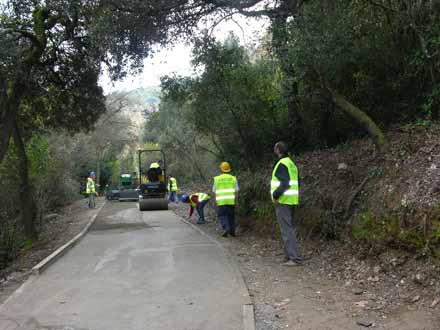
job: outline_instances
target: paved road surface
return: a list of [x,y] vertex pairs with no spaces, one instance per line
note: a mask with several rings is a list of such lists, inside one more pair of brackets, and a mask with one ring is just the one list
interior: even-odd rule
[[91,230],[81,242],[40,276],[32,278],[0,307],[0,330],[242,330],[242,305],[246,302],[245,297],[246,292],[241,279],[217,245],[189,226],[183,223],[170,211],[139,212],[135,203],[124,203],[112,202],[105,206]]

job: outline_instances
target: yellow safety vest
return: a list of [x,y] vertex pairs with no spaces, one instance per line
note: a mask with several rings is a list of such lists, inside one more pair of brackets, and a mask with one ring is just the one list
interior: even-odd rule
[[289,188],[282,194],[278,200],[280,204],[294,205],[298,205],[299,201],[299,193],[298,172],[297,168],[293,161],[288,157],[284,157],[279,160],[275,166],[272,173],[271,188],[271,196],[273,201],[273,194],[275,190],[279,187],[281,183],[275,175],[278,168],[281,163],[287,167],[290,179],[289,184]]
[[217,206],[231,205],[235,205],[236,193],[236,187],[237,181],[236,177],[229,174],[221,174],[221,175],[214,177],[214,183],[216,199]]
[[172,176],[169,180],[170,184],[170,191],[172,192],[176,192],[178,191],[177,180],[173,177]]
[[86,188],[86,193],[88,194],[92,194],[96,193],[95,187],[95,183],[93,179],[89,177],[88,179],[87,177]]
[[201,202],[207,200],[209,200],[211,198],[208,194],[204,193],[197,193],[190,195],[189,199],[192,207],[196,207],[197,205],[196,203],[192,201],[192,197],[195,196],[197,196],[200,203]]

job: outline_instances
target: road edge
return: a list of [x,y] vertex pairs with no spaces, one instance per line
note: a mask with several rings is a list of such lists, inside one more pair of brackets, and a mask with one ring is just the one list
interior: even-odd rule
[[93,215],[87,225],[81,230],[82,231],[69,241],[60,247],[48,256],[45,258],[32,268],[32,274],[37,276],[42,274],[46,269],[54,263],[60,258],[68,251],[74,247],[87,233],[95,221],[97,217],[100,213],[102,209],[106,204],[107,200],[104,200],[104,202],[97,210],[96,214]]
[[244,330],[256,330],[255,314],[255,310],[254,305],[251,298],[248,287],[244,278],[244,276],[236,262],[226,248],[215,238],[197,226],[183,218],[174,212],[173,212],[179,220],[188,225],[201,234],[207,238],[212,242],[219,247],[222,252],[228,257],[229,262],[241,283],[242,290],[244,291],[242,295],[245,300],[245,302],[242,307],[243,322]]

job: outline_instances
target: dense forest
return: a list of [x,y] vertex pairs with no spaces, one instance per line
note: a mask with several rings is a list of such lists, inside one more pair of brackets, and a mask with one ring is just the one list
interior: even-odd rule
[[[120,172],[135,172],[134,152],[138,145],[156,143],[164,148],[170,159],[170,171],[184,183],[209,182],[219,160],[229,160],[243,182],[243,197],[240,209],[243,216],[270,218],[264,188],[267,171],[271,167],[273,143],[282,139],[288,143],[294,156],[343,145],[361,138],[370,139],[375,147],[367,150],[380,160],[396,142],[391,139],[389,132],[404,125],[435,126],[440,114],[440,2],[432,0],[281,0],[277,1],[237,0],[156,1],[8,0],[1,3],[0,20],[0,174],[2,204],[0,208],[0,264],[9,262],[20,249],[38,239],[38,230],[46,212],[77,199],[88,170],[98,170],[98,183],[104,186],[117,180]],[[173,75],[162,78],[161,91],[149,91],[146,95],[120,92],[105,96],[97,81],[104,69],[116,80],[141,70],[144,59],[151,55],[153,45],[168,46],[183,40],[192,43],[194,75],[188,76]],[[242,45],[232,33],[223,41],[216,40],[208,30],[199,31],[200,22],[215,24],[236,15],[269,20],[269,27],[257,46]],[[146,98],[160,98],[160,106],[150,104]],[[339,220],[347,222],[347,213]],[[334,209],[331,203],[323,208]]]

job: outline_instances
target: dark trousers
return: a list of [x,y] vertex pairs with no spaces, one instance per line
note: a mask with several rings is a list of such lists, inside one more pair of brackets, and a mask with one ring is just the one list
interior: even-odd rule
[[221,206],[218,206],[218,210],[217,212],[219,220],[224,231],[231,234],[235,234],[235,206],[231,205],[225,205]]
[[201,202],[196,206],[196,209],[199,216],[199,218],[197,222],[198,224],[205,223],[204,210],[204,208],[209,201],[210,200],[205,200]]
[[275,209],[281,233],[282,238],[284,243],[284,251],[287,258],[296,262],[301,262],[303,259],[299,252],[299,247],[297,238],[296,227],[293,220],[292,211],[293,213],[292,206],[283,204],[275,204]]

